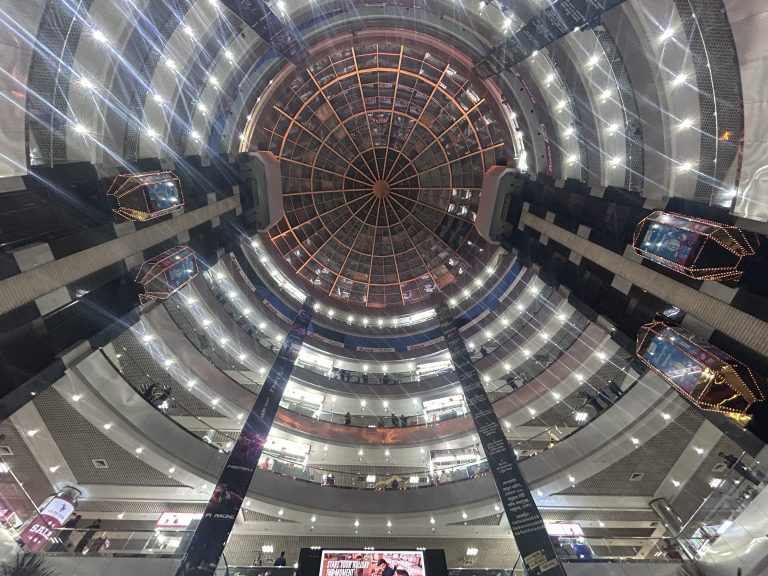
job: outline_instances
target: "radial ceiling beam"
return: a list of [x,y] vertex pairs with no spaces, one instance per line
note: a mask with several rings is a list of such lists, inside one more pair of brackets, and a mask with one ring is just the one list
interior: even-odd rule
[[518,64],[535,52],[546,47],[571,32],[596,21],[607,11],[623,3],[626,0],[558,0],[546,7],[507,40],[493,49],[476,67],[476,71],[481,79],[488,79]]

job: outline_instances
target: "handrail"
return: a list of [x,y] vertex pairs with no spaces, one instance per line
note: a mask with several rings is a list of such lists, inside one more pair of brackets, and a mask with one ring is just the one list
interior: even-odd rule
[[[298,457],[294,460],[270,452],[267,448],[258,465],[263,469],[298,480],[341,488],[380,490],[421,488],[480,477],[489,472],[486,460],[479,456],[472,461],[438,468],[434,474],[429,473],[429,464],[409,470],[389,473],[383,476],[379,474],[369,474],[362,465],[359,473],[331,466],[320,467],[306,465],[305,460]],[[552,447],[580,429],[594,418],[573,424],[575,414],[581,407],[572,409],[562,420],[529,438],[523,439],[511,439],[510,443],[522,461]],[[183,415],[192,417],[201,424],[205,432],[191,430],[181,424],[167,411],[159,410],[176,424],[221,452],[226,453],[235,431],[224,431],[214,428],[177,401],[177,406],[184,410]],[[127,371],[120,368],[109,355],[110,348],[101,351],[105,358],[129,385],[141,395],[150,379],[138,383],[132,382]],[[121,355],[120,361],[136,363],[138,369],[131,372],[145,374],[138,361],[129,354]],[[174,389],[182,385],[172,380],[170,384]],[[170,397],[178,397],[172,393]]]

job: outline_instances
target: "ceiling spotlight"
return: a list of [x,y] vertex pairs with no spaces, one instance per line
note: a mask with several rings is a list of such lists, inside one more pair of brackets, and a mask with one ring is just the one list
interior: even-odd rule
[[91,89],[95,88],[95,85],[89,78],[85,77],[81,77],[79,81],[78,82],[80,86],[86,89]]
[[663,31],[659,37],[660,41],[664,41],[670,38],[674,35],[674,30],[672,27],[668,27]]
[[693,167],[692,163],[688,161],[681,163],[680,170],[681,172],[686,173],[690,171]]
[[687,78],[688,77],[684,74],[679,74],[673,78],[671,82],[673,86],[677,86],[682,84],[686,82]]
[[680,124],[680,128],[683,129],[688,129],[692,127],[693,123],[693,119],[691,118],[687,118],[683,120],[682,120]]
[[104,43],[108,43],[108,40],[106,36],[102,31],[98,29],[94,29],[92,33],[93,34],[93,38],[99,42]]

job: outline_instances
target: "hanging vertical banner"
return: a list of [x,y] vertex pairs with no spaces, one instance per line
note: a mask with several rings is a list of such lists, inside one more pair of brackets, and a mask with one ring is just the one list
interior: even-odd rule
[[222,473],[175,576],[204,576],[213,575],[248,489],[276,414],[280,401],[306,335],[312,314],[313,299],[307,297],[287,334],[261,390],[235,443]]
[[516,543],[524,563],[527,576],[565,576],[565,572],[556,555],[542,518],[518,465],[513,451],[501,427],[462,338],[455,324],[452,313],[444,303],[436,307],[438,320],[462,388],[467,406],[474,422]]

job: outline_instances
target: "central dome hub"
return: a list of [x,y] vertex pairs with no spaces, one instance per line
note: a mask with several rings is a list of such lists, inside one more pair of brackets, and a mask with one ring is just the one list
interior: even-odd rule
[[388,183],[384,180],[377,180],[373,185],[373,193],[375,197],[381,199],[385,198],[389,195],[390,191],[390,187]]

